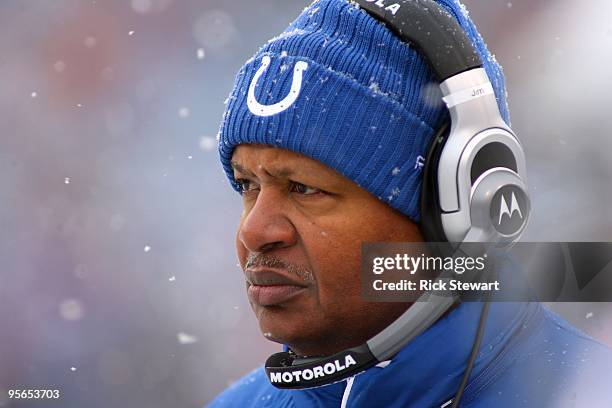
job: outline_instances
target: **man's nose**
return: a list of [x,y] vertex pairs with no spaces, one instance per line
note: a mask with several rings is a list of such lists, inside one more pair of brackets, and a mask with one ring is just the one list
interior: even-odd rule
[[287,216],[286,206],[283,200],[282,193],[270,190],[262,190],[258,194],[255,204],[244,214],[239,230],[239,239],[247,250],[251,252],[265,252],[273,249],[277,249],[291,246],[295,244],[297,240],[297,234],[294,226]]

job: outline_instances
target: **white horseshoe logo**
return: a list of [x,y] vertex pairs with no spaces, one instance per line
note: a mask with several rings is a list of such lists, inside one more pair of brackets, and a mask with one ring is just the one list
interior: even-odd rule
[[297,99],[301,90],[303,77],[303,73],[308,67],[308,63],[303,61],[299,61],[295,64],[292,84],[289,93],[284,99],[277,103],[270,105],[264,105],[259,103],[255,97],[255,87],[259,79],[269,66],[271,59],[268,55],[262,58],[262,64],[256,73],[250,85],[248,93],[247,104],[250,111],[254,115],[263,117],[275,115],[288,109]]

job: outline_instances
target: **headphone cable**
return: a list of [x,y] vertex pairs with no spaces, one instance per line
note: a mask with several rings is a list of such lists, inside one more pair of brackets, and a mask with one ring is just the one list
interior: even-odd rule
[[475,362],[485,330],[486,322],[490,306],[490,302],[489,298],[490,292],[486,292],[483,307],[480,316],[479,324],[477,333],[469,358],[461,383],[453,400],[451,408],[458,408]]

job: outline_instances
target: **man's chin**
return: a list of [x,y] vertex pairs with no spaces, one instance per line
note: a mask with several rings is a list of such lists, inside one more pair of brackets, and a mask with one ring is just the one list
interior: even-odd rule
[[256,312],[261,332],[265,338],[271,341],[290,346],[298,344],[303,344],[309,338],[313,338],[316,331],[317,323],[307,318],[308,314],[304,313],[294,313],[280,307],[261,307],[258,309],[264,309]]

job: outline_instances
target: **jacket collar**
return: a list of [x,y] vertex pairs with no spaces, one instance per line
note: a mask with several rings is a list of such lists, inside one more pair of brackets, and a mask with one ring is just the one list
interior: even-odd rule
[[[454,396],[463,375],[476,333],[482,307],[480,302],[463,303],[439,320],[431,327],[403,348],[388,364],[374,367],[355,377],[349,395],[344,397],[350,401],[359,400],[363,402],[371,401],[386,407],[397,403],[398,398],[415,406],[439,406]],[[471,378],[477,378],[504,348],[514,333],[521,328],[526,320],[540,305],[532,303],[506,303],[491,303],[484,336]],[[298,407],[301,401],[307,406],[315,401],[340,404],[348,382],[344,381],[336,384],[292,393]],[[397,390],[401,390],[401,396],[398,396]],[[379,392],[385,390],[393,392]]]

